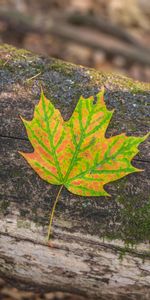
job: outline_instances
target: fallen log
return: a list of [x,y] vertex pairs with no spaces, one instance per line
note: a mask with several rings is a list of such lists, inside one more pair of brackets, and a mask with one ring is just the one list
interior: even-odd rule
[[71,14],[68,16],[68,20],[71,24],[78,25],[76,26],[84,25],[102,32],[119,39],[129,44],[133,45],[138,48],[144,51],[148,51],[150,49],[145,49],[137,39],[127,31],[126,30],[121,28],[117,25],[109,21],[105,18],[101,16],[97,16],[88,14],[82,14],[78,12],[76,12]]
[[107,132],[108,137],[125,131],[128,135],[143,135],[148,132],[149,116],[148,105],[150,94],[150,85],[134,82],[128,78],[114,74],[107,74],[50,58],[44,58],[24,50],[18,50],[8,45],[0,45],[0,114],[1,118],[0,141],[1,146],[0,153],[1,166],[0,174],[0,277],[4,278],[21,289],[33,290],[62,291],[82,296],[88,299],[150,299],[150,253],[149,249],[150,233],[150,201],[149,197],[150,183],[150,154],[148,148],[150,141],[146,140],[140,147],[140,154],[135,157],[132,164],[146,171],[129,175],[124,178],[106,186],[107,191],[111,193],[112,197],[81,197],[70,193],[64,189],[59,200],[53,225],[53,237],[50,248],[45,239],[50,212],[57,192],[57,186],[47,184],[39,178],[18,153],[18,151],[33,151],[19,116],[20,115],[27,119],[31,119],[34,107],[39,100],[41,84],[46,95],[62,113],[65,120],[69,118],[81,93],[85,96],[94,95],[99,91],[103,84],[106,89],[106,103],[108,108],[115,108],[115,113]]
[[[49,34],[60,39],[64,42],[64,41],[76,43],[90,48],[95,50],[99,50],[105,53],[108,57],[112,57],[117,56],[124,57],[127,63],[131,64],[135,62],[143,65],[150,66],[150,55],[149,57],[150,49],[146,48],[138,43],[134,42],[129,44],[121,42],[124,39],[117,40],[117,38],[120,38],[120,30],[118,36],[116,33],[116,39],[111,39],[110,37],[112,33],[111,31],[109,36],[99,32],[99,34],[93,30],[85,30],[87,29],[81,26],[80,31],[77,27],[67,23],[67,21],[71,23],[71,18],[75,23],[75,18],[66,16],[51,18],[47,24],[43,24],[43,26],[40,24],[37,25],[35,21],[33,16],[26,16],[22,14],[10,11],[0,11],[0,20],[5,23],[6,21],[6,31],[4,31],[3,36],[5,43],[7,40],[7,34],[10,41],[12,36],[15,32],[16,39],[16,43],[22,44],[24,38],[26,34],[31,33],[35,33],[41,35]],[[108,26],[101,24],[101,27],[105,27],[105,31],[101,30],[102,32],[106,33]],[[94,26],[95,28],[95,21]],[[113,32],[113,25],[112,30]],[[13,39],[14,42],[14,36]]]

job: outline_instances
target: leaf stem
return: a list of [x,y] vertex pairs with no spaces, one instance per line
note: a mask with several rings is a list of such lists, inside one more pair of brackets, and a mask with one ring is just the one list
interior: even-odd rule
[[63,186],[62,184],[58,192],[53,206],[50,216],[49,226],[48,229],[48,233],[47,237],[48,241],[49,241],[51,233],[51,229],[53,220],[54,214],[58,200],[63,187]]

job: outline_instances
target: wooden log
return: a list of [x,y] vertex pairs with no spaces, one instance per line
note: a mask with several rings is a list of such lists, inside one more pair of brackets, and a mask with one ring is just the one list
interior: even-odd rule
[[149,196],[150,184],[150,162],[149,143],[147,139],[140,147],[140,154],[135,157],[132,164],[146,171],[129,175],[122,179],[107,185],[106,189],[111,193],[112,197],[82,197],[71,194],[65,188],[62,192],[57,208],[53,226],[53,239],[49,248],[45,239],[50,213],[58,187],[48,184],[40,179],[18,153],[18,151],[33,151],[19,116],[20,114],[27,119],[32,119],[34,106],[39,100],[41,84],[46,95],[61,112],[65,119],[69,118],[81,93],[85,96],[95,95],[104,84],[106,91],[105,99],[108,108],[115,108],[115,113],[107,132],[107,136],[115,135],[122,132],[132,135],[140,136],[148,133],[149,119],[148,105],[150,94],[150,85],[134,82],[128,78],[113,74],[107,74],[50,58],[44,58],[23,50],[19,50],[3,44],[0,48],[0,114],[1,118],[0,139],[0,158],[1,162],[0,177],[0,275],[17,287],[25,289],[56,291],[63,291],[80,295],[88,299],[150,299],[150,253],[149,249],[150,233],[150,200]]
[[[114,40],[104,34],[97,34],[96,32],[87,30],[81,27],[79,31],[76,26],[72,26],[66,22],[77,18],[70,17],[70,18],[66,15],[56,16],[56,18],[50,19],[50,22],[46,24],[41,27],[41,24],[37,25],[34,19],[34,16],[26,16],[22,14],[10,11],[5,11],[1,10],[0,13],[0,21],[1,21],[7,24],[6,28],[8,29],[4,33],[4,41],[7,41],[7,34],[10,41],[12,36],[15,32],[16,39],[15,43],[19,44],[19,45],[23,43],[24,36],[29,33],[36,33],[42,35],[49,34],[55,37],[62,39],[62,42],[69,41],[91,48],[91,49],[103,51],[107,55],[110,57],[116,56],[117,55],[125,58],[126,61],[130,64],[135,62],[143,65],[150,66],[150,49],[145,47],[129,37],[128,40],[133,41],[130,45],[122,42],[121,40],[117,41],[117,37],[119,39],[122,32],[116,30],[112,24],[106,25],[103,21],[98,23],[99,27],[101,24],[101,29],[106,29],[101,31],[105,33],[106,32],[116,36],[116,39]],[[90,25],[96,25],[90,18]],[[110,30],[111,26],[112,28],[111,32]],[[128,37],[126,34],[124,36]],[[84,18],[81,20],[84,21]],[[14,36],[13,39],[14,42]]]
[[129,44],[131,44],[145,51],[146,50],[139,42],[134,36],[124,29],[113,23],[109,21],[104,17],[96,15],[86,14],[85,14],[77,12],[70,14],[68,17],[68,21],[72,24],[79,25],[77,26],[84,25],[85,25],[91,28],[93,28],[103,32],[109,35],[119,39]]

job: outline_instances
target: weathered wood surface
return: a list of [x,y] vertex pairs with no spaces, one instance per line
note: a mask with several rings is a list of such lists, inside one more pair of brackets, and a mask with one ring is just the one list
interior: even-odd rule
[[[0,142],[1,146],[0,163],[0,200],[1,214],[0,225],[0,275],[24,288],[39,290],[43,288],[47,290],[61,290],[85,296],[91,299],[150,299],[150,250],[149,246],[150,236],[150,164],[149,141],[145,141],[140,147],[140,153],[133,161],[134,165],[146,170],[144,172],[132,174],[118,181],[107,185],[107,190],[112,194],[111,198],[103,197],[87,198],[73,195],[64,189],[59,201],[54,222],[52,248],[48,247],[45,240],[49,215],[57,190],[57,186],[52,186],[41,180],[20,156],[17,151],[32,151],[32,147],[27,139],[26,133],[19,117],[21,115],[28,119],[32,117],[34,106],[39,100],[41,83],[47,97],[51,99],[56,107],[60,109],[64,118],[69,118],[80,95],[95,95],[104,84],[106,88],[106,103],[109,108],[115,108],[114,116],[107,132],[107,136],[125,132],[130,135],[145,135],[149,129],[149,111],[150,89],[148,84],[135,83],[131,80],[121,76],[112,74],[105,74],[49,58],[43,58],[22,50],[17,50],[8,46],[0,46],[0,115]],[[132,249],[128,244],[136,244]]]

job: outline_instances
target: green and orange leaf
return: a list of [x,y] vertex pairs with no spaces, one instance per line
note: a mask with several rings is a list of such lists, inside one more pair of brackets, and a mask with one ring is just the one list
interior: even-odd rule
[[104,88],[97,96],[96,104],[93,96],[85,99],[81,96],[71,117],[68,121],[64,121],[59,111],[53,105],[50,100],[47,99],[42,92],[40,100],[34,111],[34,115],[32,121],[27,121],[22,118],[24,124],[26,128],[29,139],[34,149],[34,153],[24,153],[20,152],[41,178],[52,184],[63,185],[72,193],[84,196],[104,196],[108,195],[104,188],[104,184],[114,181],[131,173],[141,171],[132,165],[131,161],[138,152],[138,145],[147,138],[147,135],[143,137],[128,137],[124,134],[122,134],[108,138],[104,137],[114,111],[107,110],[104,100]]

